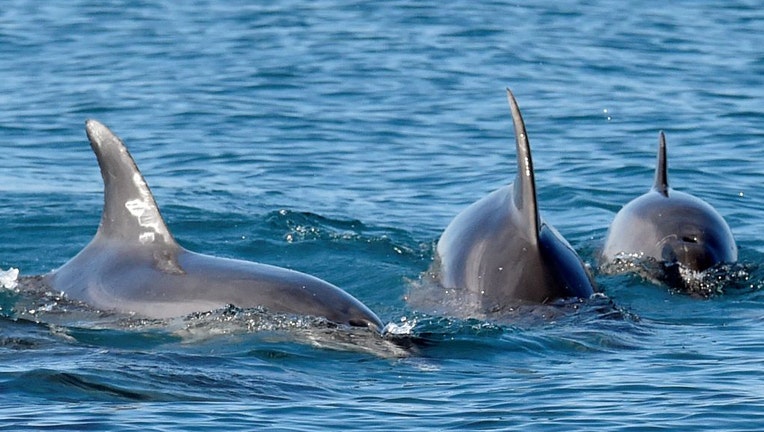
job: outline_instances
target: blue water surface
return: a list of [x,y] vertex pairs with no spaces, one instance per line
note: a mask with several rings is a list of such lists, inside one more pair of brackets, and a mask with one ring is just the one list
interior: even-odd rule
[[[103,196],[100,173],[84,134],[84,120],[92,117],[110,126],[126,143],[149,183],[171,231],[182,245],[194,251],[279,265],[313,274],[342,287],[418,342],[411,348],[362,333],[341,331],[302,320],[266,321],[255,311],[223,310],[163,323],[118,319],[91,311],[62,307],[55,292],[32,299],[8,289],[0,294],[0,430],[31,430],[759,430],[764,422],[764,241],[764,49],[764,9],[758,1],[656,1],[486,2],[295,0],[272,2],[226,1],[47,1],[9,0],[0,9],[0,269],[18,268],[23,275],[43,274],[60,266],[85,246],[98,226]],[[603,296],[557,317],[540,311],[510,324],[459,319],[419,311],[404,300],[431,262],[438,235],[462,208],[512,180],[515,172],[513,130],[503,89],[512,88],[522,109],[532,144],[541,212],[593,267],[610,221],[619,208],[651,186],[659,129],[667,132],[671,186],[707,200],[726,218],[739,244],[742,277],[708,300],[680,294],[633,276],[595,275]]]

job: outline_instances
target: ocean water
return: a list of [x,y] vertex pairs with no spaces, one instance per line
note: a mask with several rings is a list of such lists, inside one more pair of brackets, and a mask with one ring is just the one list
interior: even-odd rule
[[[262,2],[85,1],[49,2],[9,0],[0,9],[0,269],[17,268],[26,276],[50,272],[76,254],[95,234],[102,206],[102,179],[84,133],[84,120],[93,117],[110,126],[127,144],[152,189],[170,229],[181,244],[197,252],[275,264],[314,274],[349,291],[401,334],[395,342],[362,332],[337,329],[309,319],[276,318],[234,308],[161,322],[124,318],[76,307],[52,293],[35,296],[4,289],[0,299],[0,430],[759,430],[764,420],[764,190],[764,8],[756,1],[447,2],[423,1],[355,2],[337,0]],[[523,112],[532,146],[541,212],[593,267],[613,214],[651,185],[659,130],[667,132],[670,185],[709,201],[730,224],[740,250],[739,276],[711,298],[691,297],[635,277],[595,274],[601,295],[561,315],[541,309],[506,323],[465,320],[418,311],[405,299],[431,261],[438,235],[462,208],[511,181],[515,172],[513,130],[503,89],[513,89]]]

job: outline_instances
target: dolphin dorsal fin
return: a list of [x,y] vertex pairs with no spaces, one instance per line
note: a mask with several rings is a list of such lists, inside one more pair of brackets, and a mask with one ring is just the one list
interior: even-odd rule
[[115,240],[128,244],[143,245],[161,248],[174,248],[179,247],[167,228],[149,188],[133,159],[122,141],[107,127],[95,120],[87,120],[86,130],[91,146],[97,157],[104,183],[104,206],[101,221],[96,238]]
[[653,189],[665,196],[668,196],[669,190],[667,175],[667,154],[665,136],[664,132],[660,130],[659,137],[659,145]]
[[539,229],[540,221],[538,212],[533,165],[531,155],[530,146],[524,122],[517,103],[514,96],[509,88],[507,88],[507,95],[514,126],[516,142],[517,164],[517,172],[514,184],[514,205],[526,220],[530,239],[538,240]]

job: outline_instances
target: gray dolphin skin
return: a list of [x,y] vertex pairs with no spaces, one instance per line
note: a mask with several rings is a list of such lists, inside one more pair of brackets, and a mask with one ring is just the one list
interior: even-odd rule
[[517,173],[513,183],[497,190],[469,206],[453,219],[438,241],[435,260],[431,272],[438,284],[449,291],[460,292],[465,301],[478,312],[496,314],[512,307],[520,302],[541,303],[567,298],[588,298],[595,292],[592,278],[580,257],[563,237],[539,216],[530,147],[524,123],[517,103],[511,91],[506,89],[515,131],[517,159]]
[[98,309],[133,313],[152,318],[166,318],[213,310],[231,304],[240,308],[265,307],[269,312],[323,317],[338,324],[367,327],[380,331],[383,324],[376,315],[358,300],[339,288],[315,277],[295,271],[258,263],[207,256],[186,250],[176,242],[166,225],[148,186],[122,141],[105,126],[95,120],[87,120],[86,125],[87,134],[100,166],[105,188],[104,206],[100,225],[94,238],[82,251],[61,267],[44,277],[44,282],[54,289],[63,292],[70,298],[82,301]]
[[[659,146],[654,184],[648,192],[636,198],[623,207],[616,215],[608,231],[601,258],[604,263],[611,263],[620,257],[654,260],[663,265],[674,266],[678,265],[696,272],[700,272],[720,263],[733,263],[737,261],[737,247],[729,226],[714,208],[704,201],[689,194],[674,190],[669,187],[667,175],[667,155],[665,135],[661,130],[659,137]],[[672,280],[676,275],[667,274],[657,277],[672,285]],[[681,284],[681,278],[675,282]]]

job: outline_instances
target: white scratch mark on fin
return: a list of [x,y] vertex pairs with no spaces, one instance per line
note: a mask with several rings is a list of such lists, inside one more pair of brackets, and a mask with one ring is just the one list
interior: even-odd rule
[[144,244],[153,242],[156,238],[156,234],[162,235],[162,221],[155,208],[148,200],[142,199],[136,199],[125,202],[125,206],[130,213],[137,219],[139,225],[148,230],[139,234],[139,241]]

